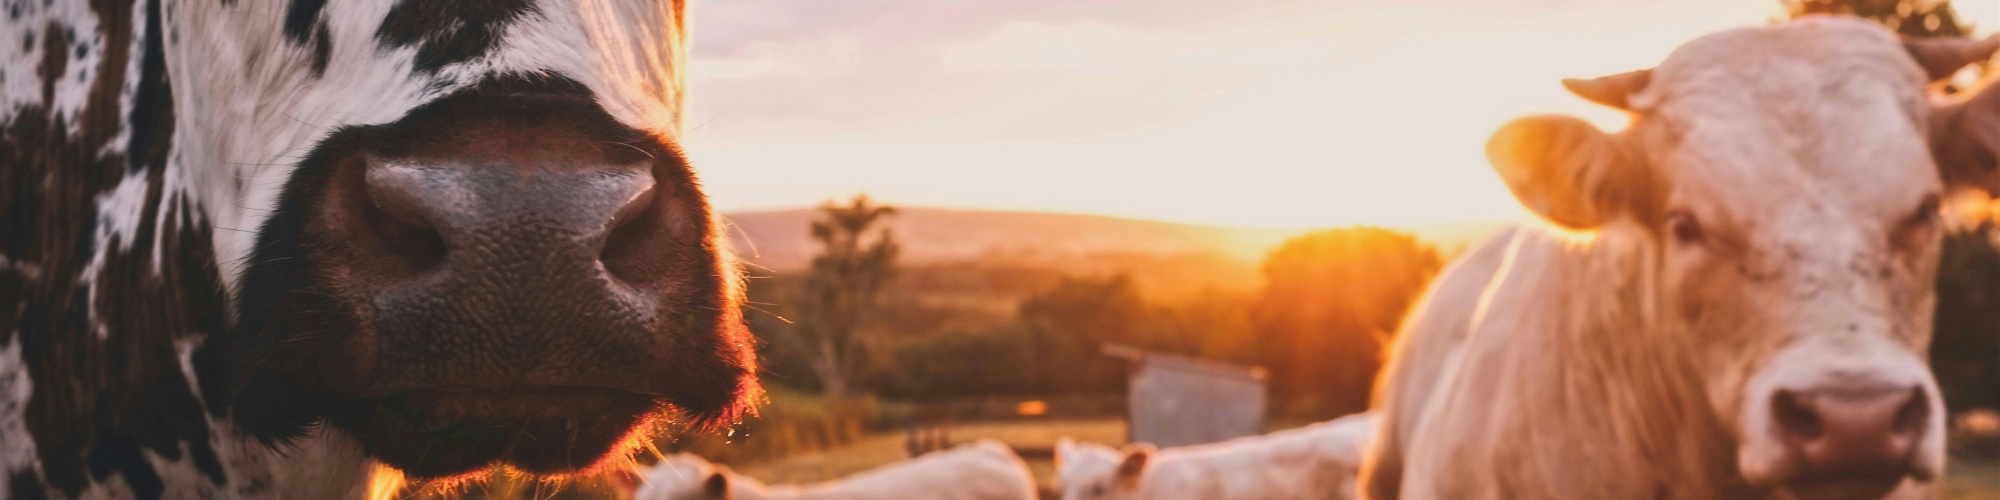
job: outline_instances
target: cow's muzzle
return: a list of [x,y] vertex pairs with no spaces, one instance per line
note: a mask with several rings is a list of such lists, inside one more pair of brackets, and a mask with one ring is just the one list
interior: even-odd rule
[[365,287],[374,310],[373,324],[380,364],[361,397],[421,387],[496,389],[511,387],[585,386],[615,388],[640,393],[658,392],[634,374],[652,363],[660,305],[658,284],[621,277],[622,252],[644,251],[613,240],[654,229],[632,226],[658,223],[658,218],[645,216],[653,205],[655,183],[648,167],[629,165],[595,165],[548,168],[380,160],[367,165],[365,186],[369,212],[358,232],[372,232],[384,242],[370,258],[398,262],[407,274],[386,274]]
[[1913,360],[1872,365],[1851,360],[1823,370],[1776,371],[1754,380],[1745,396],[1745,434],[1738,460],[1746,479],[1754,486],[1781,488],[1795,498],[1882,498],[1907,481],[1928,482],[1940,475],[1943,466],[1942,405],[1928,370]]
[[498,463],[547,475],[584,469],[633,444],[630,437],[658,422],[710,427],[738,419],[759,397],[752,339],[741,323],[736,272],[691,169],[670,138],[628,127],[609,115],[580,84],[543,74],[533,78],[497,78],[433,101],[388,124],[345,127],[322,141],[296,168],[262,233],[244,279],[239,327],[204,346],[213,394],[226,394],[234,418],[265,440],[283,440],[323,421],[355,438],[371,457],[423,479],[465,473]]
[[677,153],[665,140],[624,127],[608,117],[588,98],[574,94],[507,90],[478,92],[446,100],[395,125],[363,135],[341,156],[320,198],[316,234],[336,248],[310,254],[335,293],[348,297],[362,325],[317,372],[314,385],[348,398],[375,399],[416,391],[477,394],[511,391],[543,392],[558,388],[611,389],[687,407],[719,407],[737,395],[744,367],[728,334],[737,329],[724,265],[715,246],[705,202]]

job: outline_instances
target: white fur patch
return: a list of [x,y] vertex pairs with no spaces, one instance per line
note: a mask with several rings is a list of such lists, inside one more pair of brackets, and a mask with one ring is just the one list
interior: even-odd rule
[[[36,463],[36,446],[26,427],[25,418],[26,407],[33,390],[33,384],[22,356],[22,349],[17,332],[5,332],[14,338],[0,349],[0,473],[22,469]],[[0,474],[0,488],[4,487],[9,479],[5,474]]]
[[[52,28],[73,30],[79,38],[96,39],[96,18],[84,1],[53,2],[23,1],[12,7],[22,9],[22,15],[18,18],[0,14],[0,33],[7,35],[0,38],[0,123],[8,122],[25,107],[51,104],[43,101],[43,80],[39,70],[43,60],[47,31]],[[61,48],[68,62],[65,73],[57,83],[55,95],[55,115],[63,117],[73,126],[83,103],[82,97],[88,86],[76,78],[80,67],[95,70],[97,57],[101,57],[101,50],[90,50],[83,59],[75,57],[73,44]]]
[[[88,324],[92,326],[98,339],[103,341],[110,333],[104,328],[97,311],[99,288],[93,285],[111,251],[127,252],[133,244],[143,213],[148,182],[144,172],[127,175],[113,190],[102,195],[97,199],[98,211],[98,221],[93,240],[97,246],[91,259],[77,279],[89,289],[89,299],[86,305]],[[151,267],[155,276],[159,273],[157,256]],[[114,249],[112,244],[115,238],[117,244]]]
[[[107,249],[113,238],[118,240],[117,251],[129,250],[134,241],[145,208],[148,180],[144,172],[126,175],[112,191],[105,193],[97,198],[98,218],[94,240],[100,244],[100,253]],[[91,270],[87,270],[85,275],[95,275]],[[92,271],[98,262],[92,262]]]

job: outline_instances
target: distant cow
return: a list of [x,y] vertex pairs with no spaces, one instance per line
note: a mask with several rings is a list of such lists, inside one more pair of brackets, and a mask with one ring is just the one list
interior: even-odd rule
[[740,322],[738,272],[678,141],[686,43],[681,0],[290,0],[32,0],[4,2],[0,47],[0,498],[319,497],[359,494],[376,462],[419,480],[464,474],[501,464],[532,473],[575,473],[629,449],[643,430],[656,425],[707,425],[735,420],[758,398],[752,340]]
[[1133,499],[1186,500],[1269,499],[1348,499],[1357,497],[1356,475],[1362,451],[1377,421],[1373,413],[1364,413],[1290,430],[1210,444],[1158,450],[1147,444],[1130,445],[1122,451],[1098,444],[1076,444],[1065,438],[1056,446],[1058,481],[1062,500]]
[[1989,142],[2000,141],[1992,107],[1930,104],[1925,86],[1991,54],[2000,40],[1901,40],[1876,24],[1853,18],[1808,18],[1775,26],[1722,32],[1686,43],[1654,69],[1564,84],[1584,98],[1632,112],[1632,125],[1614,135],[1572,117],[1528,117],[1503,126],[1487,147],[1493,166],[1521,202],[1549,222],[1570,229],[1522,228],[1504,232],[1446,270],[1405,326],[1376,395],[1383,422],[1363,470],[1364,490],[1373,498],[1873,498],[1900,486],[1918,494],[1944,471],[1943,406],[1927,366],[1940,238],[1939,201],[1949,188],[1999,189]]
[[932,499],[941,500],[1032,500],[1037,495],[1034,479],[1024,463],[1007,445],[990,439],[880,467],[838,480],[806,485],[768,486],[692,455],[675,455],[654,468],[635,496],[635,500],[799,499],[804,500]]

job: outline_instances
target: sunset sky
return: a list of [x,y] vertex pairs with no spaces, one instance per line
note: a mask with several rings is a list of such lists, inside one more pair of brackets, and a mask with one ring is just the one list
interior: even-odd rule
[[[1570,96],[1558,85],[1559,78],[1607,74],[1654,65],[1679,43],[1718,29],[1763,24],[1779,11],[1776,0],[1131,0],[696,0],[690,8],[695,37],[686,143],[717,206],[725,211],[804,206],[862,191],[896,204],[1090,213],[1195,222],[1280,227],[1370,224],[1401,225],[1516,218],[1524,214],[1487,168],[1481,152],[1489,132],[1508,119],[1530,113],[1569,112],[1615,128],[1624,118]],[[2000,0],[1959,0],[1957,10],[1984,34],[2000,24]]]

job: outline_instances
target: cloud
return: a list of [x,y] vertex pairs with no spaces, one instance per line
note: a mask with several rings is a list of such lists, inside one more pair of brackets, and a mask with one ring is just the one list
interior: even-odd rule
[[1166,8],[1137,8],[1127,2],[1064,2],[1033,0],[1010,2],[946,2],[891,0],[849,2],[786,2],[752,0],[706,5],[696,12],[697,51],[693,59],[694,108],[690,118],[696,138],[719,141],[888,141],[1047,140],[1124,133],[1172,117],[1242,79],[1238,64],[1295,65],[1310,48],[1297,42],[1247,44],[1235,39],[1253,25],[1206,27],[1228,17],[1218,5],[1255,6],[1222,2],[1157,2]]
[[1519,214],[1511,198],[1485,168],[1481,150],[1487,134],[1506,119],[1528,113],[1567,112],[1615,126],[1623,117],[1564,94],[1557,79],[1627,70],[1656,62],[1681,41],[1723,27],[1760,24],[1770,6],[1741,0],[1621,1],[1474,0],[1218,1],[1210,0],[715,0],[696,5],[688,143],[718,204],[726,208],[805,205],[864,189],[899,202],[1094,212],[1238,223],[1437,221]]
[[[1010,141],[1069,139],[1130,133],[1233,99],[1230,94],[1326,68],[1337,69],[1412,46],[1484,34],[1541,31],[1546,36],[1624,37],[1655,11],[1704,8],[1683,3],[1626,1],[1610,3],[1445,0],[1314,2],[1279,0],[1169,0],[1135,1],[1079,0],[729,0],[696,4],[692,126],[701,141]],[[1559,51],[1513,58],[1577,58]],[[1397,77],[1355,72],[1350,78],[1361,80]]]

